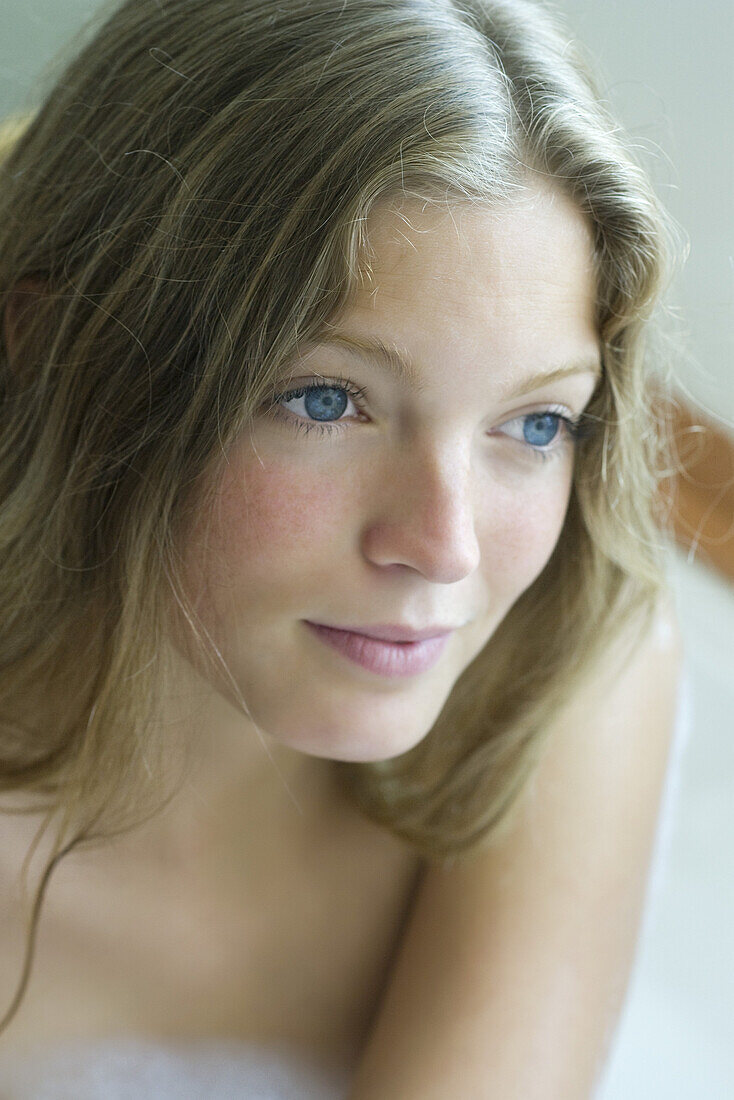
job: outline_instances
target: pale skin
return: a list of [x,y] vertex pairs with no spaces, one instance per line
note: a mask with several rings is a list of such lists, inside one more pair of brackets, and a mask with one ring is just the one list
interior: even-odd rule
[[[169,811],[145,827],[144,839],[129,841],[143,884],[153,860],[173,860],[216,892],[216,867],[235,866],[244,848],[262,859],[264,823],[276,810],[295,832],[336,798],[323,767],[325,760],[380,760],[405,752],[427,735],[457,679],[548,561],[562,528],[572,484],[574,449],[561,420],[536,450],[524,437],[525,418],[555,410],[571,419],[581,414],[595,390],[599,364],[589,226],[561,192],[536,179],[523,196],[502,211],[424,210],[415,202],[375,212],[370,229],[376,257],[370,278],[333,330],[354,337],[379,337],[414,361],[420,384],[410,387],[330,342],[306,350],[284,371],[282,391],[341,377],[364,391],[361,414],[351,400],[332,434],[296,432],[295,422],[310,419],[303,398],[288,400],[278,418],[266,412],[216,469],[215,509],[190,531],[183,551],[186,585],[232,676],[217,679],[198,662],[182,623],[173,616],[170,640],[181,677],[171,696],[169,722],[197,745],[197,771]],[[563,717],[516,827],[504,845],[461,869],[426,872],[394,973],[349,1100],[429,1100],[449,1095],[506,1100],[581,1100],[589,1094],[621,1002],[634,946],[670,737],[681,646],[674,614],[668,605],[624,674],[600,679]],[[339,626],[384,622],[461,624],[435,669],[404,681],[386,681],[349,663],[309,634],[304,618]],[[580,370],[515,397],[511,392],[532,377],[572,363]]]
[[503,842],[465,867],[430,867],[423,879],[380,1012],[348,1100],[441,1100],[452,1093],[473,1100],[591,1100],[609,1054],[633,965],[674,722],[683,646],[674,606],[664,600],[645,640],[627,664],[610,654],[610,666],[571,705],[553,729],[542,764],[525,795],[517,823]]

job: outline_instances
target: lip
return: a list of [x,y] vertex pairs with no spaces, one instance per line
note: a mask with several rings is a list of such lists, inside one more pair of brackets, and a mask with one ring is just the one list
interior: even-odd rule
[[372,672],[387,678],[400,678],[415,675],[428,670],[438,662],[453,631],[431,636],[419,641],[397,642],[381,640],[358,632],[331,627],[304,620],[305,625],[324,643],[351,661]]
[[352,626],[327,624],[314,624],[327,626],[331,629],[344,631],[384,641],[395,642],[418,642],[452,633],[458,627],[437,625],[418,630],[414,630],[399,624],[376,624],[365,626],[356,625]]

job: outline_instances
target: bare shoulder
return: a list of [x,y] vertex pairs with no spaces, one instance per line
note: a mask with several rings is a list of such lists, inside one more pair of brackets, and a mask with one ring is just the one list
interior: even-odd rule
[[[23,889],[24,882],[22,873],[25,865],[25,859],[33,856],[33,845],[42,824],[42,815],[38,813],[20,813],[19,808],[28,804],[28,799],[23,797],[21,792],[5,792],[0,807],[0,924],[5,934],[0,936],[0,950],[5,946],[11,925],[19,920],[21,904],[25,896]],[[34,878],[31,874],[29,882],[33,884]]]
[[608,660],[601,663],[597,676],[591,679],[587,690],[580,693],[578,706],[583,707],[588,699],[617,690],[622,694],[633,690],[633,685],[639,686],[638,681],[648,672],[654,671],[660,675],[662,688],[670,687],[670,681],[676,682],[680,673],[684,651],[682,633],[673,592],[667,589],[660,593],[656,606],[645,631],[641,633],[632,622],[609,647]]
[[635,952],[675,720],[683,647],[673,599],[667,594],[661,599],[647,630],[619,637],[598,675],[590,678],[549,732],[543,755],[522,799],[521,811],[505,836],[470,861],[432,865],[424,873],[401,951],[350,1100],[436,1099],[453,1093],[493,1100],[588,1100],[606,1055],[624,997]]
[[621,782],[624,768],[640,769],[646,760],[652,769],[664,770],[675,723],[675,714],[684,653],[681,629],[673,597],[666,591],[661,596],[646,631],[640,636],[632,623],[611,645],[605,659],[559,717],[548,739],[546,754],[534,787],[552,786],[564,777],[571,784],[574,773],[586,781],[611,782],[597,773],[597,767],[613,768]]

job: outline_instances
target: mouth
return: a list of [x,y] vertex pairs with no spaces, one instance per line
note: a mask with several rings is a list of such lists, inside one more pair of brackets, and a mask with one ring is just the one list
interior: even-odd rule
[[390,678],[400,678],[416,675],[433,667],[438,661],[447,645],[453,630],[414,641],[395,641],[375,638],[360,632],[327,626],[303,620],[311,632],[327,646],[351,662],[360,666],[375,674]]
[[405,643],[410,642],[417,642],[451,633],[459,627],[451,625],[435,625],[422,628],[414,628],[400,624],[347,625],[325,624],[315,624],[384,641]]

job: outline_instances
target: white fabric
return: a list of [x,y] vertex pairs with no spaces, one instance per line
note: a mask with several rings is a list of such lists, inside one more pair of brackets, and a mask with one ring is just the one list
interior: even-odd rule
[[347,1075],[326,1073],[283,1047],[260,1047],[233,1040],[162,1041],[123,1037],[114,1039],[68,1041],[42,1053],[6,1064],[0,1058],[0,1096],[5,1100],[241,1100],[344,1100],[348,1086]]

